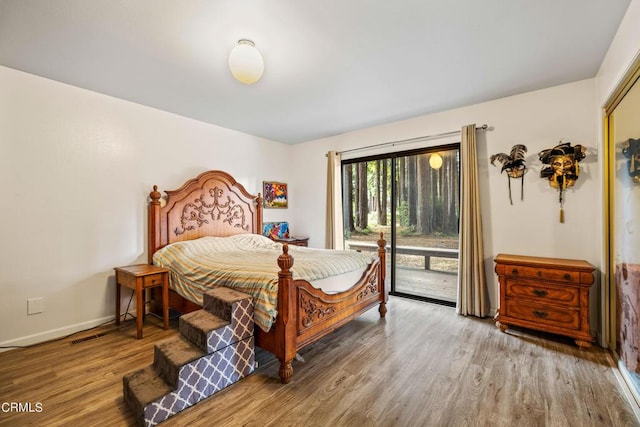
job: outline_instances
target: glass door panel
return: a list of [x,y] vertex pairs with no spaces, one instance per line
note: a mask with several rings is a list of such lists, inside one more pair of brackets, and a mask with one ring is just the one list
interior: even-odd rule
[[376,251],[380,231],[384,234],[387,244],[387,278],[392,294],[435,301],[450,305],[455,305],[457,294],[459,208],[459,144],[415,151],[344,161],[342,166],[344,238],[345,248],[363,251]]
[[455,148],[446,150],[404,156],[396,158],[396,197],[394,261],[394,292],[446,302],[455,304],[457,293],[459,206],[459,150]]
[[[392,238],[391,221],[391,160],[387,158],[373,158],[342,164],[344,244],[344,248],[362,251],[377,251],[377,243],[381,231],[387,243],[387,271],[390,271],[391,262],[390,247]],[[390,285],[391,277],[387,273],[387,281]]]

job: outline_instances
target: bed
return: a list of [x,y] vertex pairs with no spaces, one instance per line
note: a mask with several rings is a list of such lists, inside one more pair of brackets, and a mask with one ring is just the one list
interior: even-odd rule
[[[297,278],[294,256],[305,257],[297,251],[308,248],[295,248],[275,243],[282,251],[273,259],[274,269],[277,315],[267,329],[255,326],[256,345],[274,354],[280,363],[279,374],[282,383],[289,383],[293,375],[292,362],[298,351],[307,345],[316,341],[366,311],[378,305],[381,318],[385,316],[388,294],[385,285],[385,241],[381,233],[379,238],[377,255],[354,276],[353,272],[346,276],[338,292],[316,287],[309,281]],[[163,198],[156,185],[149,196],[148,217],[148,262],[153,263],[154,254],[171,245],[211,237],[224,237],[262,233],[262,196],[251,194],[227,172],[214,170],[205,172],[187,182],[176,190],[165,191],[167,197]],[[178,312],[185,313],[200,309],[197,298],[188,298],[179,294],[170,282],[169,306]],[[154,300],[159,300],[154,294]]]

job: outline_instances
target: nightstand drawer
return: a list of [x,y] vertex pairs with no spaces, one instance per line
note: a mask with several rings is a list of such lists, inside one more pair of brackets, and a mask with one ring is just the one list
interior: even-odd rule
[[527,277],[542,280],[552,280],[560,282],[573,283],[580,283],[580,271],[570,271],[559,269],[541,268],[517,265],[515,266],[508,266],[504,266],[506,275],[508,276]]
[[161,274],[155,274],[151,275],[148,275],[143,277],[143,287],[146,288],[150,287],[161,286],[163,283],[163,275]]
[[542,304],[549,302],[555,304],[565,305],[569,307],[579,307],[579,288],[572,286],[567,286],[548,284],[525,279],[508,278],[506,281],[506,296],[512,298],[530,298]]
[[533,303],[527,304],[520,300],[515,300],[507,299],[505,314],[508,317],[512,317],[521,319],[527,321],[574,330],[580,329],[580,318],[578,309],[558,308]]

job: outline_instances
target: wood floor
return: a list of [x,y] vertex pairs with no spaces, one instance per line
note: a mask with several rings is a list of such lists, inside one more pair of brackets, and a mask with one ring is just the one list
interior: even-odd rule
[[[289,385],[280,384],[277,373],[278,364],[268,353],[258,351],[259,367],[254,374],[169,419],[164,426],[548,426],[636,426],[640,425],[618,384],[608,352],[598,347],[581,352],[568,340],[519,331],[501,333],[490,319],[467,318],[456,315],[453,309],[417,301],[391,298],[386,320],[380,320],[374,309],[301,352],[305,362],[294,362],[294,377]],[[122,399],[122,375],[152,363],[154,342],[178,332],[162,330],[159,319],[146,319],[143,340],[135,340],[135,325],[129,322],[119,331],[112,326],[44,345],[0,353],[0,401],[41,403],[43,411],[30,413],[0,413],[0,425],[93,426],[130,426],[135,421]],[[99,338],[70,343],[97,332],[108,332]]]

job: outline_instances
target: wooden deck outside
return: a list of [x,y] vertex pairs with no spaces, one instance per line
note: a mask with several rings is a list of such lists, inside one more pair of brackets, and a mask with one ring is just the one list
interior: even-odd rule
[[[396,292],[400,292],[408,294],[450,302],[456,302],[457,292],[457,285],[458,275],[455,273],[450,273],[432,270],[425,270],[420,268],[399,266],[396,272]],[[391,290],[391,266],[387,263],[387,285]]]
[[[455,303],[457,299],[457,287],[458,249],[434,248],[406,246],[399,246],[397,253],[397,267],[395,285],[395,291],[408,294]],[[363,241],[354,241],[346,240],[345,247],[360,251],[371,251],[378,247],[375,242]],[[391,253],[387,244],[387,284],[390,290],[391,270],[389,254]]]
[[[395,291],[450,302],[456,302],[457,292],[457,273],[442,272],[409,267],[405,267],[399,266],[396,271]],[[388,274],[388,280],[390,280],[390,275]]]

